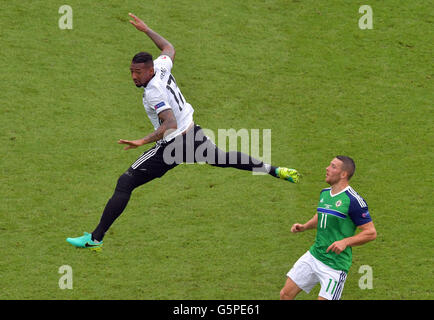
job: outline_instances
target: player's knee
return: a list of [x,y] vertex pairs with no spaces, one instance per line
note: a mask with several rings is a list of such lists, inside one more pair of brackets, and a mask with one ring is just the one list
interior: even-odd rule
[[285,285],[280,292],[280,299],[283,300],[293,300],[301,290],[290,278],[288,278],[285,284]]
[[285,288],[282,288],[280,292],[280,300],[286,300],[290,299],[290,297],[285,290]]
[[284,290],[282,289],[281,288],[280,295],[280,300],[284,300],[285,294]]
[[115,191],[123,193],[131,194],[135,187],[135,180],[133,174],[130,170],[128,170],[119,177],[115,190]]

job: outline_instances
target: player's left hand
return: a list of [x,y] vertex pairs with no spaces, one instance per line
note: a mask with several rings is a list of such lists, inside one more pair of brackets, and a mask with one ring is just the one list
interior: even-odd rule
[[129,22],[138,30],[146,33],[149,29],[149,27],[140,19],[133,14],[132,13],[128,13],[130,14],[128,15],[134,19],[134,21],[130,20]]
[[341,239],[343,240],[336,241],[329,246],[326,251],[327,254],[330,251],[335,252],[333,253],[339,254],[346,249],[347,245],[345,239]]

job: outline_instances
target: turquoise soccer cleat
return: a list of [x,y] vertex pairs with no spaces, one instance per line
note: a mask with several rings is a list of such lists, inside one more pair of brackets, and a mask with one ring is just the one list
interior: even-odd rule
[[103,243],[103,241],[92,241],[90,233],[84,232],[84,235],[80,237],[72,238],[67,238],[66,241],[74,246],[78,248],[87,248],[93,250],[101,250]]
[[297,170],[283,167],[278,167],[276,170],[276,174],[278,178],[284,179],[293,183],[298,183],[301,175],[300,174]]

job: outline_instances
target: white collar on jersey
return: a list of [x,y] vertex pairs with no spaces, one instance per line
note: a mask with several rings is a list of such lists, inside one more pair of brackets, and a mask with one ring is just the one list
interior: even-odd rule
[[334,197],[346,191],[351,187],[349,185],[342,190],[336,194],[332,194],[332,188],[330,188],[330,196],[333,197]]

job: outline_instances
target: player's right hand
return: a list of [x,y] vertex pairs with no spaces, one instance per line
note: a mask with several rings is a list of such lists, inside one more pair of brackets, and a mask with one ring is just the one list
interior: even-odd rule
[[144,143],[143,139],[135,140],[127,140],[121,139],[117,142],[120,144],[125,144],[128,146],[124,147],[124,150],[126,150],[139,147],[143,145]]
[[304,226],[302,224],[296,223],[291,227],[291,232],[294,233],[301,232],[305,230]]
[[134,19],[134,21],[130,20],[129,21],[134,27],[140,31],[144,32],[146,33],[149,29],[149,27],[140,19],[133,14],[132,13],[128,13],[130,14],[128,15]]

